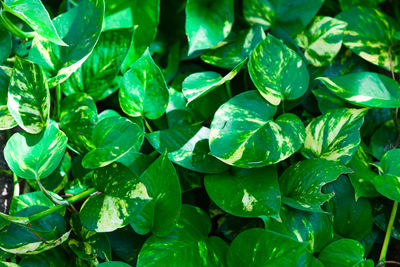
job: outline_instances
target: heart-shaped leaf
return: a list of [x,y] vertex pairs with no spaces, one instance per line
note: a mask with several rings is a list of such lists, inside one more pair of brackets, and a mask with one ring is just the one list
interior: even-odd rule
[[123,111],[130,116],[136,117],[140,116],[152,119],[156,119],[162,116],[167,108],[169,96],[168,90],[162,73],[158,66],[154,62],[148,49],[146,52],[133,64],[128,72],[124,74],[122,85],[119,92],[119,99],[120,105]]
[[42,131],[46,126],[49,118],[50,106],[50,95],[45,76],[41,68],[37,65],[27,60],[17,58],[13,70],[8,90],[8,100],[7,105],[10,112],[15,119],[19,126],[29,133],[36,134]]
[[248,91],[236,96],[221,106],[217,111],[211,124],[210,143],[211,154],[217,157],[226,163],[235,166],[248,168],[266,166],[280,161],[285,159],[300,149],[303,144],[305,136],[305,130],[303,124],[298,117],[290,113],[286,113],[280,116],[274,121],[272,120],[277,108],[265,101],[257,91]]
[[[322,262],[323,262],[326,267],[334,267],[338,266],[342,267],[349,266],[365,266],[365,265],[356,265],[364,260],[364,256],[365,252],[364,248],[361,243],[357,242],[356,240],[348,239],[340,239],[334,242],[333,242],[324,248],[321,252],[318,258]],[[366,265],[367,267],[371,265]]]
[[282,199],[283,203],[291,207],[302,210],[316,212],[324,212],[320,207],[326,201],[333,197],[333,194],[323,194],[321,190],[322,186],[337,179],[340,174],[352,172],[350,171],[352,170],[339,163],[322,159],[310,159],[308,160],[300,161],[286,169],[280,177],[279,182],[282,194]]
[[303,148],[301,151],[306,158],[324,158],[329,160],[338,161],[346,165],[351,159],[361,141],[359,130],[364,120],[364,117],[367,111],[366,109],[338,109],[329,112],[312,120],[312,121],[306,128],[306,137]]
[[281,197],[275,167],[269,167],[246,170],[247,169],[234,169],[234,175],[225,174],[204,176],[204,185],[207,192],[211,199],[223,210],[236,216],[247,217],[272,216],[278,216],[281,204]]
[[65,151],[67,143],[67,138],[63,132],[59,130],[55,122],[51,121],[46,128],[41,134],[35,135],[24,133],[16,133],[9,139],[5,148],[4,149],[4,156],[10,169],[19,177],[27,179],[40,179],[48,177],[57,167],[61,161]]
[[329,90],[339,97],[355,105],[367,107],[380,108],[393,108],[400,107],[400,86],[396,81],[386,76],[377,73],[367,72],[361,72],[357,73],[353,73],[337,77],[327,78],[329,77],[321,77],[317,79],[321,80]]
[[264,98],[273,105],[278,105],[283,100],[294,100],[299,98],[307,91],[309,83],[309,75],[305,64],[299,55],[294,51],[286,46],[283,42],[269,34],[266,38],[258,44],[251,54],[248,66],[250,76],[254,84]]

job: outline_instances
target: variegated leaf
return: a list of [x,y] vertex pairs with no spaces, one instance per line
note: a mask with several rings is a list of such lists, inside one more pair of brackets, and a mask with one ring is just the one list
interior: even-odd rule
[[50,41],[58,45],[64,46],[68,45],[60,38],[54,26],[46,9],[40,0],[21,0],[17,1],[13,0],[6,0],[2,2],[4,10],[16,16],[20,19],[26,23],[35,31],[40,35]]
[[[354,6],[354,7],[339,14],[336,18],[349,23],[344,33],[343,44],[355,53],[364,59],[374,64],[389,70],[390,68],[390,62],[389,47],[398,42],[395,36],[396,32],[400,30],[400,25],[390,17],[377,9],[359,6]],[[392,52],[392,56],[391,54],[394,70],[396,72],[400,71],[400,54]]]
[[61,161],[65,151],[67,143],[67,138],[63,132],[59,130],[55,122],[51,121],[42,133],[34,135],[26,133],[15,133],[8,141],[4,150],[4,156],[11,170],[19,177],[27,179],[40,179],[48,177],[57,167]]
[[49,87],[52,87],[65,81],[71,74],[77,70],[80,66],[88,57],[97,43],[101,32],[104,16],[104,0],[83,0],[75,7],[60,15],[53,19],[53,23],[59,35],[68,46],[59,46],[40,36],[36,36],[33,41],[29,54],[29,59],[41,66],[45,71],[48,78]]
[[122,85],[119,92],[119,100],[121,108],[124,112],[130,116],[137,117],[142,116],[151,119],[156,119],[162,116],[167,108],[169,96],[167,86],[162,73],[158,66],[156,65],[151,56],[149,50],[145,50],[147,51],[133,64],[128,72],[124,74]]
[[310,63],[316,67],[320,67],[329,63],[333,60],[340,50],[342,43],[344,31],[347,25],[347,23],[331,17],[323,16],[316,16],[304,31],[296,36],[296,43],[305,50],[305,56]]
[[309,83],[309,75],[305,64],[299,55],[291,49],[287,47],[284,43],[270,34],[256,46],[251,55],[248,64],[249,74],[254,84],[264,98],[273,105],[278,105],[283,100],[294,100],[299,98],[307,91]]
[[208,71],[195,73],[191,74],[187,77],[185,79],[182,84],[182,91],[185,97],[188,101],[187,104],[206,94],[210,92],[214,89],[232,80],[241,69],[246,62],[246,60],[244,60],[236,66],[233,70],[223,77],[219,73],[212,71]]
[[210,148],[211,154],[228,164],[239,167],[249,168],[256,167],[260,167],[276,163],[285,159],[300,149],[304,142],[305,136],[305,130],[302,122],[296,115],[288,113],[281,115],[274,121],[273,118],[277,108],[265,101],[257,91],[248,91],[234,97],[220,107],[217,111],[211,124],[210,143]]
[[7,105],[8,97],[8,87],[10,82],[10,78],[12,74],[12,69],[4,66],[0,66],[0,130],[5,130],[10,129],[16,126],[18,124],[17,123],[14,118],[11,114],[9,110]]
[[382,108],[393,108],[400,107],[400,85],[394,80],[384,75],[371,72],[359,72],[331,78],[327,77],[316,78],[323,82],[327,88],[337,96],[355,105],[367,107]]
[[322,193],[321,188],[324,185],[337,179],[340,174],[348,173],[352,171],[352,170],[339,163],[333,161],[329,161],[325,159],[310,159],[308,160],[300,161],[286,169],[280,177],[279,182],[282,194],[282,199],[283,203],[291,207],[302,210],[314,212],[324,212],[320,207],[323,203],[330,199],[334,194],[326,194]]
[[204,177],[204,185],[208,195],[221,209],[235,216],[246,217],[273,216],[279,216],[281,204],[281,199],[278,181],[277,172],[274,166],[268,166],[268,167],[252,169],[233,169],[232,174],[209,175]]
[[8,90],[8,100],[7,105],[10,112],[20,127],[29,133],[36,134],[42,131],[46,126],[49,118],[50,106],[50,94],[44,73],[39,66],[27,60],[17,58],[13,70]]
[[336,109],[314,119],[312,121],[306,128],[306,137],[304,145],[301,151],[306,158],[323,158],[334,161],[338,161],[346,165],[351,159],[361,141],[359,130],[364,120],[364,117],[367,112],[367,109]]
[[188,0],[186,4],[186,16],[185,29],[189,44],[188,53],[189,55],[196,51],[211,48],[215,46],[226,38],[231,31],[234,20],[233,0],[222,0],[218,1],[208,0]]
[[120,29],[116,30],[103,31],[93,51],[84,63],[63,83],[61,85],[62,90],[65,95],[70,95],[74,93],[85,93],[92,97],[96,101],[102,100],[117,90],[118,86],[112,86],[112,83],[117,76],[123,61],[128,51],[129,46],[131,42],[132,30],[130,29]]
[[251,25],[261,25],[265,31],[274,23],[275,17],[275,11],[273,6],[269,0],[243,0],[243,15],[246,21]]
[[226,69],[230,69],[234,68],[249,56],[252,51],[256,46],[259,42],[265,38],[265,34],[261,26],[255,26],[247,30],[243,30],[237,33],[233,32],[228,37],[223,43],[218,45],[219,46],[204,51],[200,58],[206,63]]
[[144,133],[142,128],[125,117],[117,117],[113,116],[100,120],[93,130],[92,137],[91,139],[95,148],[85,155],[82,161],[82,166],[92,169],[106,166],[120,158],[129,151],[136,152],[140,149],[144,139]]

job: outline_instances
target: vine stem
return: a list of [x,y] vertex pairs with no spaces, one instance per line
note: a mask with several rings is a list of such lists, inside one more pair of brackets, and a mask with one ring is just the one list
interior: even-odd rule
[[56,87],[56,107],[55,114],[56,112],[55,117],[58,122],[59,121],[61,112],[61,89],[60,84],[57,84]]
[[383,244],[380,255],[379,260],[380,266],[385,266],[384,265],[388,248],[391,236],[391,234],[394,222],[396,217],[398,206],[398,202],[394,202],[389,220]]
[[146,127],[149,131],[151,134],[153,131],[153,130],[150,125],[146,119],[146,118],[143,117],[144,122]]
[[224,84],[226,85],[226,89],[229,100],[230,99],[232,98],[232,94],[230,85],[230,81],[228,81]]

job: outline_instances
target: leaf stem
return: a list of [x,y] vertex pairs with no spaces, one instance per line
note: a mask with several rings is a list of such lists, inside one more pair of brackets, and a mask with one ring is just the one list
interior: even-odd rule
[[22,40],[26,40],[26,39],[35,37],[37,33],[33,32],[25,32],[21,30],[7,18],[5,9],[1,8],[0,11],[0,21],[3,26],[12,34],[22,39]]
[[[391,234],[394,222],[396,217],[398,206],[398,202],[394,202],[389,220],[383,244],[380,255],[379,260],[379,262],[380,264],[385,262],[388,248],[391,236]],[[384,265],[385,264],[381,265],[384,266]]]
[[230,81],[226,81],[226,82],[225,84],[228,97],[230,99],[232,98],[232,94],[230,85]]
[[58,122],[59,121],[61,112],[61,89],[60,84],[57,84],[56,87],[55,92],[56,90],[56,97],[55,118]]
[[143,119],[146,127],[151,134],[153,131],[153,130],[148,122],[144,116]]

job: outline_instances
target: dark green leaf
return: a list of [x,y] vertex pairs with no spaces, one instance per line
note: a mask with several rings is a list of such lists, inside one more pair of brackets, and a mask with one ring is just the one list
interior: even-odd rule
[[340,239],[330,244],[322,250],[319,256],[319,260],[324,263],[325,267],[342,267],[355,266],[359,263],[364,260],[364,254],[365,252],[363,246],[358,242],[354,240],[348,239]]

